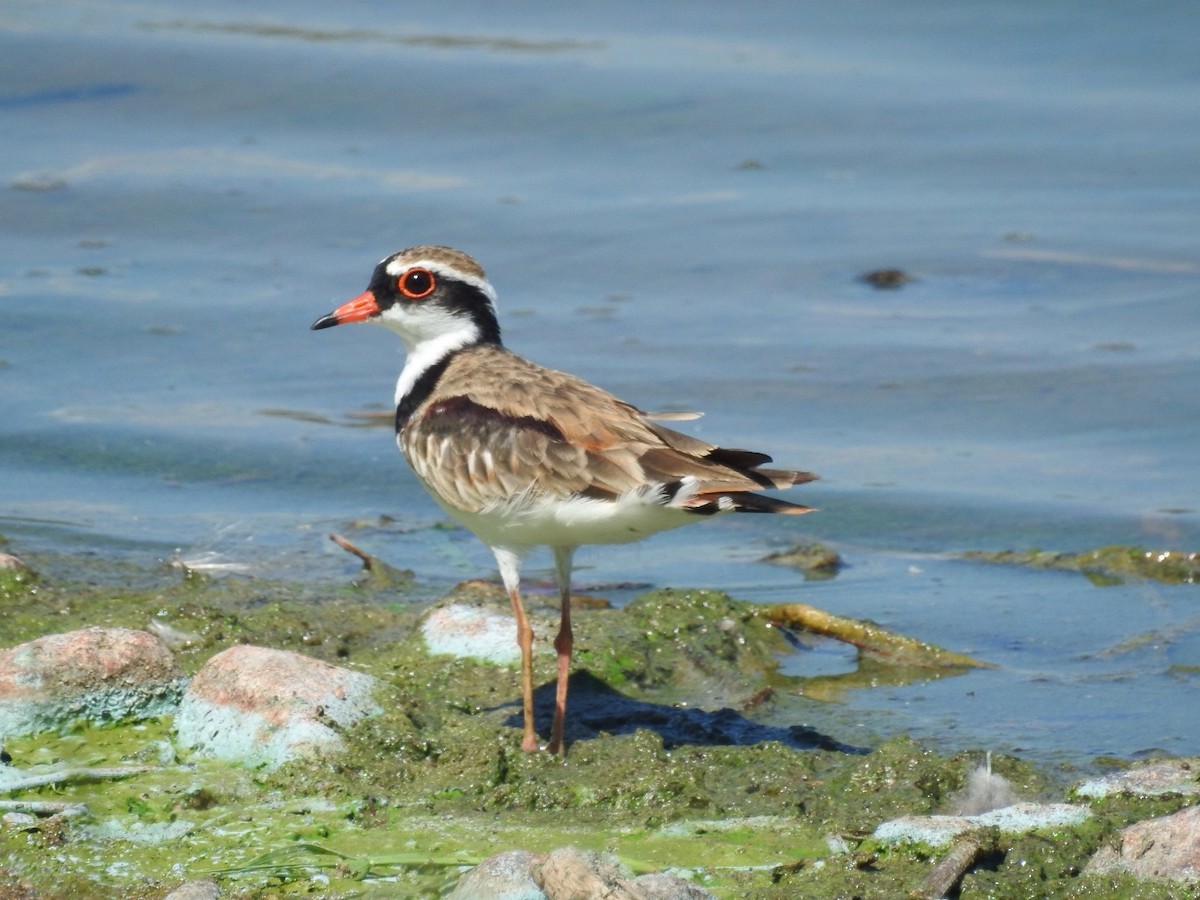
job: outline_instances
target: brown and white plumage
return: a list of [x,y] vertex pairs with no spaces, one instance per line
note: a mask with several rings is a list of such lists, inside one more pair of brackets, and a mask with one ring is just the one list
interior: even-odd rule
[[408,355],[395,390],[397,443],[419,479],[439,504],[493,550],[517,619],[522,659],[525,750],[537,749],[532,710],[532,635],[519,594],[519,565],[524,554],[537,545],[554,549],[563,618],[555,644],[558,655],[558,683],[549,750],[561,753],[572,640],[569,597],[572,554],[582,544],[628,542],[723,511],[742,511],[799,514],[810,510],[757,492],[813,480],[808,472],[762,468],[771,458],[757,452],[721,448],[663,426],[657,418],[574,376],[533,364],[502,347],[495,309],[495,294],[480,265],[464,253],[445,247],[413,247],[390,256],[378,263],[367,291],[313,323],[314,330],[354,321],[375,321],[395,331],[405,343]]

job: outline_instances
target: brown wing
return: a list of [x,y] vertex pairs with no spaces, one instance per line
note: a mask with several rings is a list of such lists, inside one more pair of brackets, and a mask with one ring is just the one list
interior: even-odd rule
[[640,410],[571,375],[540,367],[499,348],[486,348],[453,359],[440,380],[434,397],[417,410],[404,432],[402,444],[417,473],[448,502],[461,509],[476,510],[530,491],[558,496],[614,497],[651,483],[677,487],[684,478],[695,478],[697,487],[687,505],[701,511],[724,496],[734,495],[733,508],[800,513],[808,508],[748,493],[762,489],[785,487],[814,479],[810,473],[758,468],[771,457],[749,451],[723,449],[651,422]]
[[513,415],[460,395],[433,401],[410,420],[401,437],[401,446],[415,471],[443,501],[456,508],[474,513],[530,493],[565,497],[587,492],[595,474],[589,471],[587,451],[565,440],[560,431],[547,421],[528,416]]

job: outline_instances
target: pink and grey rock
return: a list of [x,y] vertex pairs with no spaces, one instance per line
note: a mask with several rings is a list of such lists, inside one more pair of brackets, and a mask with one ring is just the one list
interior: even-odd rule
[[240,644],[216,655],[195,675],[184,696],[175,723],[180,744],[204,755],[273,768],[297,756],[336,752],[345,746],[338,731],[382,710],[371,697],[377,681],[370,676],[292,652]]
[[475,900],[482,897],[491,900],[559,900],[563,898],[603,898],[607,900],[714,900],[713,895],[699,886],[673,875],[656,873],[634,877],[611,855],[578,850],[573,847],[563,847],[542,855],[522,850],[506,851],[486,859],[461,877],[447,900]]
[[80,630],[45,636],[0,652],[0,735],[26,734],[60,727],[76,718],[99,722],[149,718],[173,711],[187,682],[167,647],[147,632],[120,628],[91,627]]
[[1084,870],[1084,875],[1101,875],[1116,872],[1128,872],[1142,879],[1165,879],[1200,882],[1200,806],[1191,806],[1169,815],[1139,822],[1125,828],[1121,833],[1120,848],[1104,847],[1095,854]]

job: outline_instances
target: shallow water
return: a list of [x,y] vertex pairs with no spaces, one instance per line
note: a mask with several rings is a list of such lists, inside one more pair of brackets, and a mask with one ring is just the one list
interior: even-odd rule
[[[647,408],[705,409],[695,434],[765,450],[824,478],[794,493],[821,510],[800,520],[726,519],[631,546],[580,551],[581,582],[711,585],[762,602],[799,599],[999,663],[1000,669],[922,685],[849,693],[844,704],[780,712],[829,719],[843,740],[902,729],[944,745],[1001,749],[1071,761],[1101,753],[1200,752],[1200,724],[1189,667],[1200,664],[1192,585],[1096,587],[1080,576],[968,564],[951,557],[966,548],[1079,550],[1112,543],[1195,549],[1200,542],[1200,254],[1200,94],[1192,40],[1200,15],[1191,4],[995,5],[688,4],[686,17],[666,7],[606,3],[603,12],[541,4],[502,10],[486,4],[208,4],[10,3],[0,15],[0,132],[3,136],[0,242],[0,529],[16,553],[67,549],[150,563],[178,552],[271,576],[344,579],[353,563],[324,538],[355,520],[392,519],[355,539],[433,588],[491,572],[490,555],[468,535],[435,528],[442,515],[410,477],[385,428],[364,427],[348,413],[387,409],[400,359],[393,337],[377,328],[308,332],[310,321],[361,289],[376,259],[405,244],[458,245],[482,260],[499,292],[507,343],[534,359],[579,373]],[[850,566],[830,582],[757,563],[766,552],[812,536],[836,544]],[[896,266],[918,279],[893,292],[871,289],[857,275]],[[1115,652],[1126,640],[1148,633],[1161,638]]]

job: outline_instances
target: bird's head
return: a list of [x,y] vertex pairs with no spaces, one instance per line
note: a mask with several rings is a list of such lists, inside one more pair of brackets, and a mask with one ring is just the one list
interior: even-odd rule
[[495,293],[480,265],[468,255],[452,248],[432,246],[417,246],[397,252],[378,262],[366,291],[313,322],[311,328],[316,330],[353,322],[369,321],[384,325],[399,335],[409,352],[429,342],[460,347],[480,343],[500,343]]

